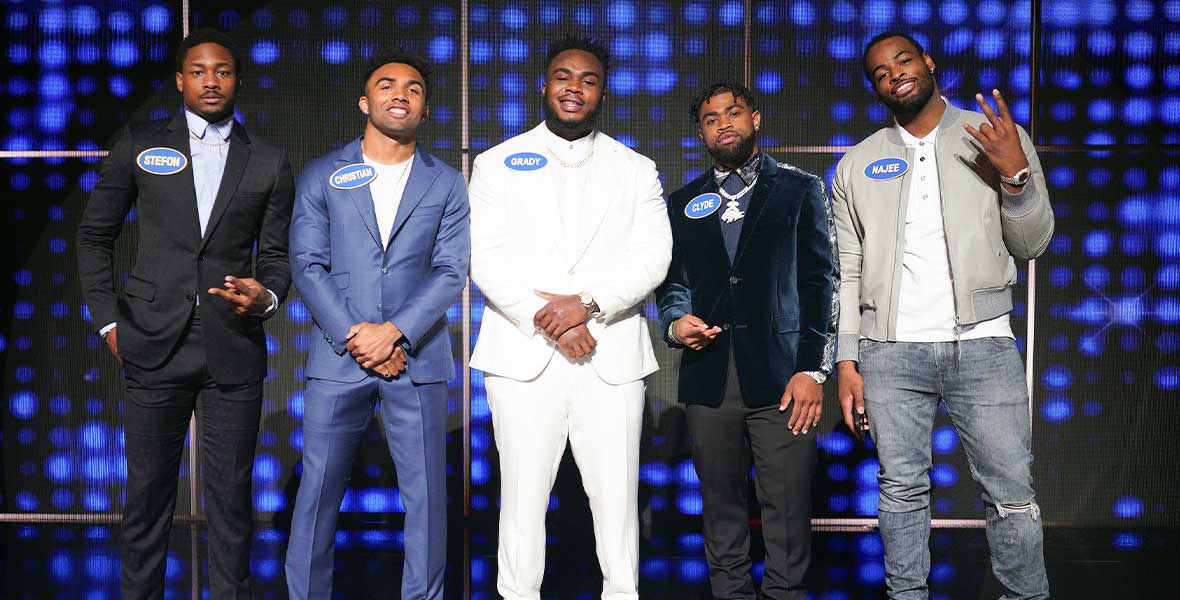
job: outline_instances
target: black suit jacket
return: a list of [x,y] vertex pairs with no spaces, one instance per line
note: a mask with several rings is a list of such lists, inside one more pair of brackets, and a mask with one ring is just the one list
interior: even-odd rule
[[[179,341],[199,295],[209,373],[217,383],[230,384],[262,380],[266,374],[266,345],[260,317],[235,315],[224,300],[206,293],[210,287],[222,287],[226,275],[253,277],[276,294],[281,304],[290,284],[287,243],[294,190],[292,172],[284,150],[249,134],[241,124],[234,122],[223,176],[203,239],[200,230],[187,122],[183,114],[167,122],[127,126],[102,163],[99,180],[90,196],[78,231],[77,249],[83,293],[96,329],[116,321],[120,355],[124,361],[144,369],[155,369],[164,364]],[[138,252],[121,294],[114,286],[113,248],[128,213],[134,204],[139,227]],[[175,149],[189,158],[184,170],[172,175],[155,175],[138,168],[136,160],[141,151],[157,146]]]
[[684,350],[679,375],[679,397],[684,403],[717,406],[722,402],[732,346],[744,400],[747,406],[777,405],[791,376],[800,371],[830,371],[835,351],[839,270],[833,254],[834,224],[822,181],[817,176],[776,162],[764,154],[757,182],[744,219],[734,260],[730,261],[723,241],[719,210],[702,219],[687,218],[684,207],[699,195],[718,191],[711,169],[670,196],[667,206],[675,243],[668,278],[657,291],[662,336],[671,347],[682,347],[666,336],[670,324],[689,312],[724,330],[704,351]]

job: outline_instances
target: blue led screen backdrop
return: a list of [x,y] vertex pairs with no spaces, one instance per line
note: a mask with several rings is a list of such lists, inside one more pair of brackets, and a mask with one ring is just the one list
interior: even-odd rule
[[[934,57],[945,96],[956,106],[972,108],[974,92],[999,87],[1041,148],[1058,222],[1051,248],[1017,284],[1013,326],[1022,349],[1032,352],[1034,473],[1047,521],[1118,526],[1180,523],[1180,492],[1174,482],[1180,446],[1171,430],[1180,416],[1175,399],[1180,378],[1180,50],[1180,1],[1045,1],[1036,31],[1030,1],[699,1],[695,2],[190,2],[190,27],[215,26],[228,30],[243,50],[243,84],[238,115],[251,130],[287,148],[295,168],[359,135],[363,124],[356,103],[364,65],[378,47],[402,45],[435,62],[430,120],[421,134],[424,145],[454,167],[465,170],[477,153],[540,122],[540,82],[546,43],[569,31],[591,34],[606,43],[614,56],[601,128],[657,162],[668,193],[710,166],[686,109],[697,88],[716,79],[749,81],[764,114],[763,145],[774,157],[829,178],[842,151],[890,120],[866,87],[859,58],[864,41],[885,28],[913,31]],[[173,84],[172,56],[186,26],[180,2],[10,2],[0,23],[7,62],[1,82],[0,183],[5,188],[0,337],[3,389],[0,399],[0,513],[118,513],[123,483],[120,374],[94,330],[77,288],[73,239],[82,207],[95,183],[101,153],[126,119],[167,119],[181,106]],[[639,509],[650,540],[670,553],[700,554],[699,493],[675,388],[678,354],[656,342],[662,370],[649,379]],[[284,518],[297,486],[310,315],[295,293],[267,328],[271,359],[255,473],[255,508],[263,518]],[[451,381],[448,485],[454,518],[468,511],[475,543],[494,543],[498,496],[497,461],[481,372]],[[816,517],[874,517],[876,459],[840,426],[830,383],[816,481]],[[403,505],[380,431],[372,427],[360,449],[343,511],[358,518],[396,522]],[[935,517],[981,518],[978,493],[954,430],[942,414],[933,434]],[[464,345],[474,344],[485,304],[477,289],[447,312],[461,374]],[[566,469],[552,503],[556,519],[585,514],[576,477]],[[119,267],[129,269],[136,223],[132,212],[119,243]],[[180,477],[180,514],[202,511],[188,502],[188,457]]]

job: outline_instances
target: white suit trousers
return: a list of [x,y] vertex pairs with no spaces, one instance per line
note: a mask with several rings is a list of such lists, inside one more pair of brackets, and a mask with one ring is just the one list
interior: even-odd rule
[[500,458],[501,494],[499,529],[497,590],[507,600],[538,600],[545,567],[545,520],[550,494],[568,439],[592,510],[597,558],[604,578],[601,600],[636,600],[638,580],[638,484],[639,450],[645,388],[642,379],[615,386],[602,381],[589,363],[570,361],[558,353],[537,378],[525,382],[489,375],[484,379]]

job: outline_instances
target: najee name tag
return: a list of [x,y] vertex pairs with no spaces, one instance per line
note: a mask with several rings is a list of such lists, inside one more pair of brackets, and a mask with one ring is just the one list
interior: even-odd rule
[[547,159],[543,156],[539,154],[530,152],[523,152],[510,155],[505,159],[504,164],[510,169],[518,171],[530,171],[539,169],[543,167],[547,164]]
[[706,193],[698,196],[689,201],[685,207],[684,212],[685,216],[691,219],[699,219],[707,217],[717,211],[722,206],[722,200],[719,194],[715,193]]
[[376,169],[369,165],[362,163],[354,163],[338,169],[329,176],[329,182],[332,187],[342,190],[350,190],[359,188],[367,185],[376,179],[377,175]]
[[171,175],[181,172],[187,167],[188,159],[184,154],[172,148],[162,147],[153,147],[143,151],[137,156],[136,163],[143,171],[156,175]]
[[906,160],[899,158],[884,158],[874,161],[865,167],[864,172],[865,176],[872,180],[881,181],[892,180],[905,174],[909,170],[909,165]]

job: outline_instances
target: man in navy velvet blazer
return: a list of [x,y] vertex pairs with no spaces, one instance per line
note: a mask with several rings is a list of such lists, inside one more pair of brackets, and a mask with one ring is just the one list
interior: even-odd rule
[[679,377],[679,397],[685,403],[694,463],[701,484],[704,531],[712,592],[718,598],[755,598],[750,572],[747,490],[751,462],[756,470],[756,492],[761,505],[766,557],[761,596],[769,600],[805,598],[803,579],[810,560],[811,481],[816,461],[815,431],[822,412],[822,385],[833,366],[839,271],[834,257],[834,222],[821,178],[763,155],[756,140],[761,118],[750,90],[736,83],[714,83],[696,97],[690,114],[714,162],[713,168],[671,195],[667,205],[675,243],[668,279],[657,291],[663,336],[671,347],[684,348]]

